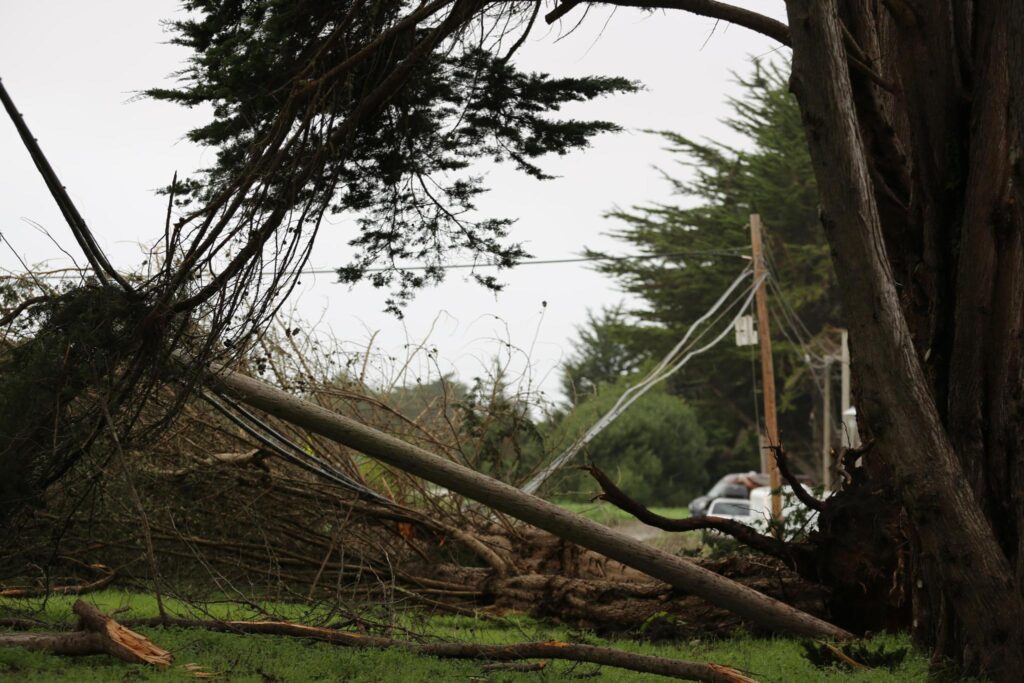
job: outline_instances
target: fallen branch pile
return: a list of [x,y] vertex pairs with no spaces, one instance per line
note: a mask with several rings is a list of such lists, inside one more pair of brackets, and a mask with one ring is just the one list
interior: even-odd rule
[[577,543],[668,583],[677,589],[692,593],[766,628],[807,636],[842,639],[851,638],[852,634],[836,626],[704,569],[693,563],[661,551],[515,488],[333,412],[226,368],[218,368],[215,381],[219,386],[241,398],[246,403],[306,429],[358,450],[382,462],[456,492],[569,541]]
[[[233,421],[208,400],[188,400],[180,409],[178,419],[150,442],[125,442],[121,459],[117,443],[101,434],[92,451],[48,490],[43,506],[32,509],[0,544],[0,590],[25,597],[55,592],[80,593],[108,586],[116,575],[122,584],[186,599],[200,599],[212,589],[241,602],[284,601],[331,607],[348,616],[411,607],[468,615],[526,612],[597,630],[635,630],[660,611],[688,615],[678,626],[677,638],[725,635],[738,627],[758,628],[758,622],[701,598],[701,592],[657,580],[635,568],[634,556],[659,552],[632,540],[618,561],[558,537],[466,503],[463,497],[436,488],[398,469],[369,460],[362,453],[257,410],[251,420]],[[358,381],[339,379],[339,369],[324,358],[333,353],[290,331],[264,340],[248,371],[266,370],[276,382],[318,404],[401,436],[404,447],[428,449],[449,465],[473,451],[449,405],[428,405],[410,418]],[[688,560],[669,557],[670,565],[700,577],[724,577],[748,587],[748,594],[787,601],[795,613],[822,614],[823,593],[771,559],[741,558],[709,563],[710,573]],[[174,397],[169,391],[148,399],[155,415],[163,414]],[[536,520],[541,526],[568,513],[546,503]],[[609,529],[587,522],[591,538],[605,539]],[[113,568],[96,577],[98,562]],[[324,624],[333,616],[319,611]]]

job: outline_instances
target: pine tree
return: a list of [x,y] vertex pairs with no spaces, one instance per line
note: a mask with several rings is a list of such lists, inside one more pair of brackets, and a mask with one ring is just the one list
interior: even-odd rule
[[[179,87],[150,89],[148,96],[190,107],[212,105],[212,121],[189,132],[188,139],[217,151],[215,162],[196,176],[177,183],[175,194],[179,204],[195,203],[211,216],[220,212],[279,235],[270,250],[292,258],[301,234],[315,234],[326,214],[344,214],[357,220],[360,231],[349,254],[339,255],[341,281],[352,283],[364,278],[397,294],[388,306],[396,312],[417,287],[443,279],[443,262],[453,253],[509,268],[526,253],[507,237],[511,218],[478,216],[474,203],[485,187],[470,166],[479,159],[502,160],[539,179],[550,178],[538,164],[540,157],[585,147],[594,135],[619,130],[612,122],[556,118],[562,105],[638,89],[636,83],[617,77],[560,78],[517,70],[512,59],[527,8],[508,8],[506,29],[480,35],[464,24],[480,3],[412,5],[401,0],[384,0],[367,6],[357,0],[324,3],[317,0],[184,0],[187,18],[170,23],[174,42],[193,51]],[[493,275],[475,274],[482,285],[499,290],[499,280]],[[402,269],[402,262],[427,263],[425,272]],[[225,200],[231,194],[243,201],[236,206]]]
[[595,395],[602,384],[613,384],[636,371],[646,355],[638,348],[633,338],[636,332],[622,303],[602,309],[598,314],[588,310],[586,323],[577,328],[577,338],[574,343],[575,353],[561,365],[561,389],[571,404],[576,405]]
[[[673,132],[660,132],[689,173],[683,178],[664,173],[680,203],[651,205],[611,211],[608,215],[622,225],[610,233],[631,246],[633,252],[668,255],[663,259],[603,261],[599,270],[614,277],[625,291],[639,298],[644,304],[632,312],[638,324],[632,331],[636,346],[654,355],[663,355],[712,304],[749,261],[749,214],[760,213],[766,225],[769,266],[782,295],[773,292],[775,367],[779,378],[781,435],[790,453],[810,460],[815,441],[809,419],[818,397],[794,326],[806,325],[806,338],[840,322],[828,249],[818,222],[818,197],[799,112],[787,87],[788,71],[785,65],[755,62],[751,76],[738,78],[743,94],[729,100],[731,111],[723,123],[747,140],[740,148],[715,140],[701,141]],[[756,430],[759,407],[754,396],[759,377],[750,367],[757,347],[739,348],[727,340],[690,364],[672,380],[672,390],[690,400],[719,452],[712,461],[713,475],[758,464]]]

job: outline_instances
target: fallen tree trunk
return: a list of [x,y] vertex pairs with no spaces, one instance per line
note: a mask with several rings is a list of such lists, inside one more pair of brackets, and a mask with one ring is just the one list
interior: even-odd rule
[[158,647],[145,637],[127,628],[84,601],[78,599],[72,609],[80,619],[81,630],[68,632],[0,634],[0,646],[19,647],[31,650],[47,651],[56,654],[76,656],[107,654],[129,663],[149,664],[164,668],[170,664],[173,658],[170,652]]
[[514,661],[526,659],[555,659],[604,665],[685,680],[713,683],[757,683],[739,671],[727,666],[630,653],[609,648],[555,641],[535,642],[504,645],[485,645],[469,643],[415,643],[382,637],[288,622],[270,621],[211,621],[155,618],[130,622],[134,625],[156,626],[163,625],[181,628],[195,628],[232,633],[278,635],[320,641],[344,646],[368,649],[399,649],[420,655],[452,659],[466,659],[492,661]]
[[251,406],[352,448],[392,466],[446,488],[572,542],[593,550],[663,581],[677,589],[691,593],[768,629],[819,638],[847,639],[854,637],[849,632],[687,561],[624,535],[544,500],[321,407],[298,398],[272,386],[225,368],[218,368],[210,381]]

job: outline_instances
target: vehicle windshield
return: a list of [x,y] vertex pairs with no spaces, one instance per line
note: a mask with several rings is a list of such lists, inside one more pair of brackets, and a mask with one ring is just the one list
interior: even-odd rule
[[742,501],[716,501],[711,507],[708,512],[709,515],[744,516],[748,516],[750,512],[750,506],[748,502]]

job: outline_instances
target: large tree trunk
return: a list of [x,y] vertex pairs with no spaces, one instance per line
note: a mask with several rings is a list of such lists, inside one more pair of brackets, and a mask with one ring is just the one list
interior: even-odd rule
[[[788,0],[794,66],[793,87],[800,102],[822,202],[822,219],[831,247],[850,332],[857,403],[863,430],[876,441],[865,466],[898,493],[909,517],[916,629],[940,654],[1001,681],[1017,681],[1024,666],[1021,536],[1024,531],[1024,485],[1021,341],[1024,283],[1020,204],[1013,200],[1019,139],[1007,113],[1022,76],[1007,69],[1009,3],[975,1],[938,3],[921,0]],[[852,60],[868,65],[851,70]]]

